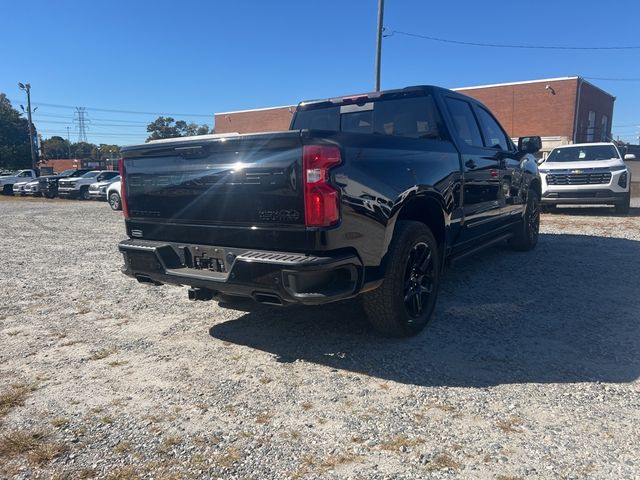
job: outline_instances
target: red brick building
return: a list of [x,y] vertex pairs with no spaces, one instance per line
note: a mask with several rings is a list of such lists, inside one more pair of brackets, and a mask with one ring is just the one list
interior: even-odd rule
[[[580,77],[564,77],[558,78],[460,88],[454,90],[478,99],[490,108],[498,118],[510,136],[514,138],[527,135],[538,135],[543,137],[543,150],[548,151],[556,145],[570,143],[604,141],[611,139],[611,127],[615,97]],[[221,113],[215,114],[215,133],[228,133],[232,132],[245,133],[287,130],[296,105]]]

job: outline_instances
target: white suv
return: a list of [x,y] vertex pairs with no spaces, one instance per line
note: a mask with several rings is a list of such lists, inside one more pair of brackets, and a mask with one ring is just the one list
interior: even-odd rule
[[119,175],[117,171],[102,171],[96,170],[94,171],[90,171],[78,177],[71,177],[59,180],[58,185],[58,194],[60,197],[79,198],[86,200],[90,200],[89,188],[91,184],[104,181]]
[[[630,205],[630,188],[631,174],[614,143],[591,143],[561,146],[552,150],[546,160],[539,166],[539,170],[542,182],[542,205],[546,207],[553,207],[559,204],[605,204],[614,205],[617,213],[628,213]],[[625,155],[625,160],[635,160],[635,155]]]

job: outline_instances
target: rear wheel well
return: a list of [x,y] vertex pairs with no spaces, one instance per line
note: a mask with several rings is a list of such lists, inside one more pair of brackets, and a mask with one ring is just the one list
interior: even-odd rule
[[440,204],[436,199],[425,197],[421,197],[413,200],[403,207],[397,216],[397,221],[416,221],[421,222],[428,226],[432,232],[436,240],[441,255],[444,255],[444,246],[446,233],[445,228],[444,214]]

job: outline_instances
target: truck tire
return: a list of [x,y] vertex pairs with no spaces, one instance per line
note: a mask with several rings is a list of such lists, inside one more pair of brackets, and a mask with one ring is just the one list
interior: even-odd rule
[[111,208],[116,211],[121,210],[121,207],[122,208],[120,195],[116,192],[112,192],[109,196],[109,197],[108,201]]
[[509,241],[509,245],[514,249],[520,251],[527,251],[531,250],[537,245],[539,233],[540,219],[540,201],[538,193],[534,190],[530,189],[527,196],[527,202],[524,215],[520,223],[515,228],[514,236]]
[[79,197],[83,200],[90,200],[91,198],[89,194],[89,187],[87,186],[83,186],[85,187],[81,187],[80,195]]
[[4,195],[8,195],[12,196],[13,194],[13,185],[4,185],[2,192]]
[[437,243],[430,229],[424,223],[413,221],[399,221],[396,226],[396,230],[385,259],[387,265],[382,285],[376,289],[363,295],[363,305],[369,321],[376,330],[386,336],[404,337],[415,335],[423,329],[430,319],[434,310],[440,281],[441,261]]
[[631,192],[627,193],[623,201],[622,202],[615,205],[615,212],[618,214],[628,214],[630,210],[630,193]]

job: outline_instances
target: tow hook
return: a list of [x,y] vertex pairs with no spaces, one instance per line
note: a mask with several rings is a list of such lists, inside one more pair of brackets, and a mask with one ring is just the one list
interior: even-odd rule
[[189,300],[194,301],[206,301],[211,300],[214,296],[216,292],[212,290],[204,288],[188,288],[188,296]]

